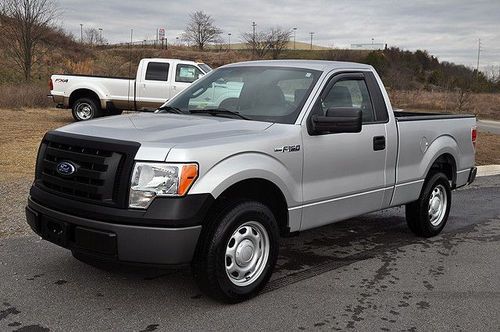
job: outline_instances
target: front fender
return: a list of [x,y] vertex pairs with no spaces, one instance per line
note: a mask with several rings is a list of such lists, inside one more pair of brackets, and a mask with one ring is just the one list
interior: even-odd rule
[[289,207],[297,205],[302,201],[301,190],[300,191],[301,174],[291,174],[286,166],[277,159],[261,153],[253,152],[233,155],[221,161],[202,174],[190,190],[190,194],[205,193],[210,193],[216,198],[231,186],[241,181],[251,179],[262,179],[267,180],[273,183],[280,189],[284,196]]

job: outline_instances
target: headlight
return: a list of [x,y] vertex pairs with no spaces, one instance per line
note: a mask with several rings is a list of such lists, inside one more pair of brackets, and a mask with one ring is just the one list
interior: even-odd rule
[[184,196],[198,176],[198,164],[173,164],[145,162],[136,162],[134,168],[131,181],[129,199],[129,207],[146,209],[156,196]]

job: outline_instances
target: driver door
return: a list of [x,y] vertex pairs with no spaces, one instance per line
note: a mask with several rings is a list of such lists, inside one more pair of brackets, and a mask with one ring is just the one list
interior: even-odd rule
[[203,76],[203,72],[200,69],[193,65],[189,64],[177,63],[175,71],[175,80],[172,84],[172,86],[170,98],[174,97],[177,94],[191,85],[195,81],[200,77]]
[[331,133],[317,134],[311,133],[311,125],[303,129],[304,162],[303,175],[303,196],[304,200],[301,229],[313,228],[333,222],[380,209],[384,195],[386,160],[385,138],[386,134],[386,123],[377,121],[364,73],[350,73],[334,74],[318,99],[308,117],[308,122],[313,114],[325,115],[328,108],[337,107],[356,110],[362,109],[362,128],[360,133]]

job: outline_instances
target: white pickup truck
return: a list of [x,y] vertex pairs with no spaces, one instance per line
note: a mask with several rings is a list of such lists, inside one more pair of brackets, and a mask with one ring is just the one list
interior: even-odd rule
[[83,121],[106,115],[118,115],[124,110],[135,110],[156,109],[200,77],[212,70],[209,66],[203,63],[173,59],[149,58],[140,60],[135,79],[116,77],[81,75],[70,75],[64,74],[52,75],[49,83],[50,91],[49,97],[56,103],[57,107],[71,109],[75,121]]

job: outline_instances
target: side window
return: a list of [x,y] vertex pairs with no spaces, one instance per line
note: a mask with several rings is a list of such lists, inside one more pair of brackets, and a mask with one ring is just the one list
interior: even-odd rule
[[176,68],[176,79],[175,77],[176,82],[191,83],[198,79],[203,73],[202,73],[200,69],[195,66],[191,65],[183,64],[178,64]]
[[360,109],[362,112],[363,123],[367,123],[375,121],[373,109],[367,86],[363,79],[344,79],[335,83],[326,96],[321,101],[320,107],[324,115],[328,109],[336,107],[347,108]]
[[167,81],[168,79],[169,64],[167,63],[149,62],[147,68],[146,73],[145,80],[158,81]]

